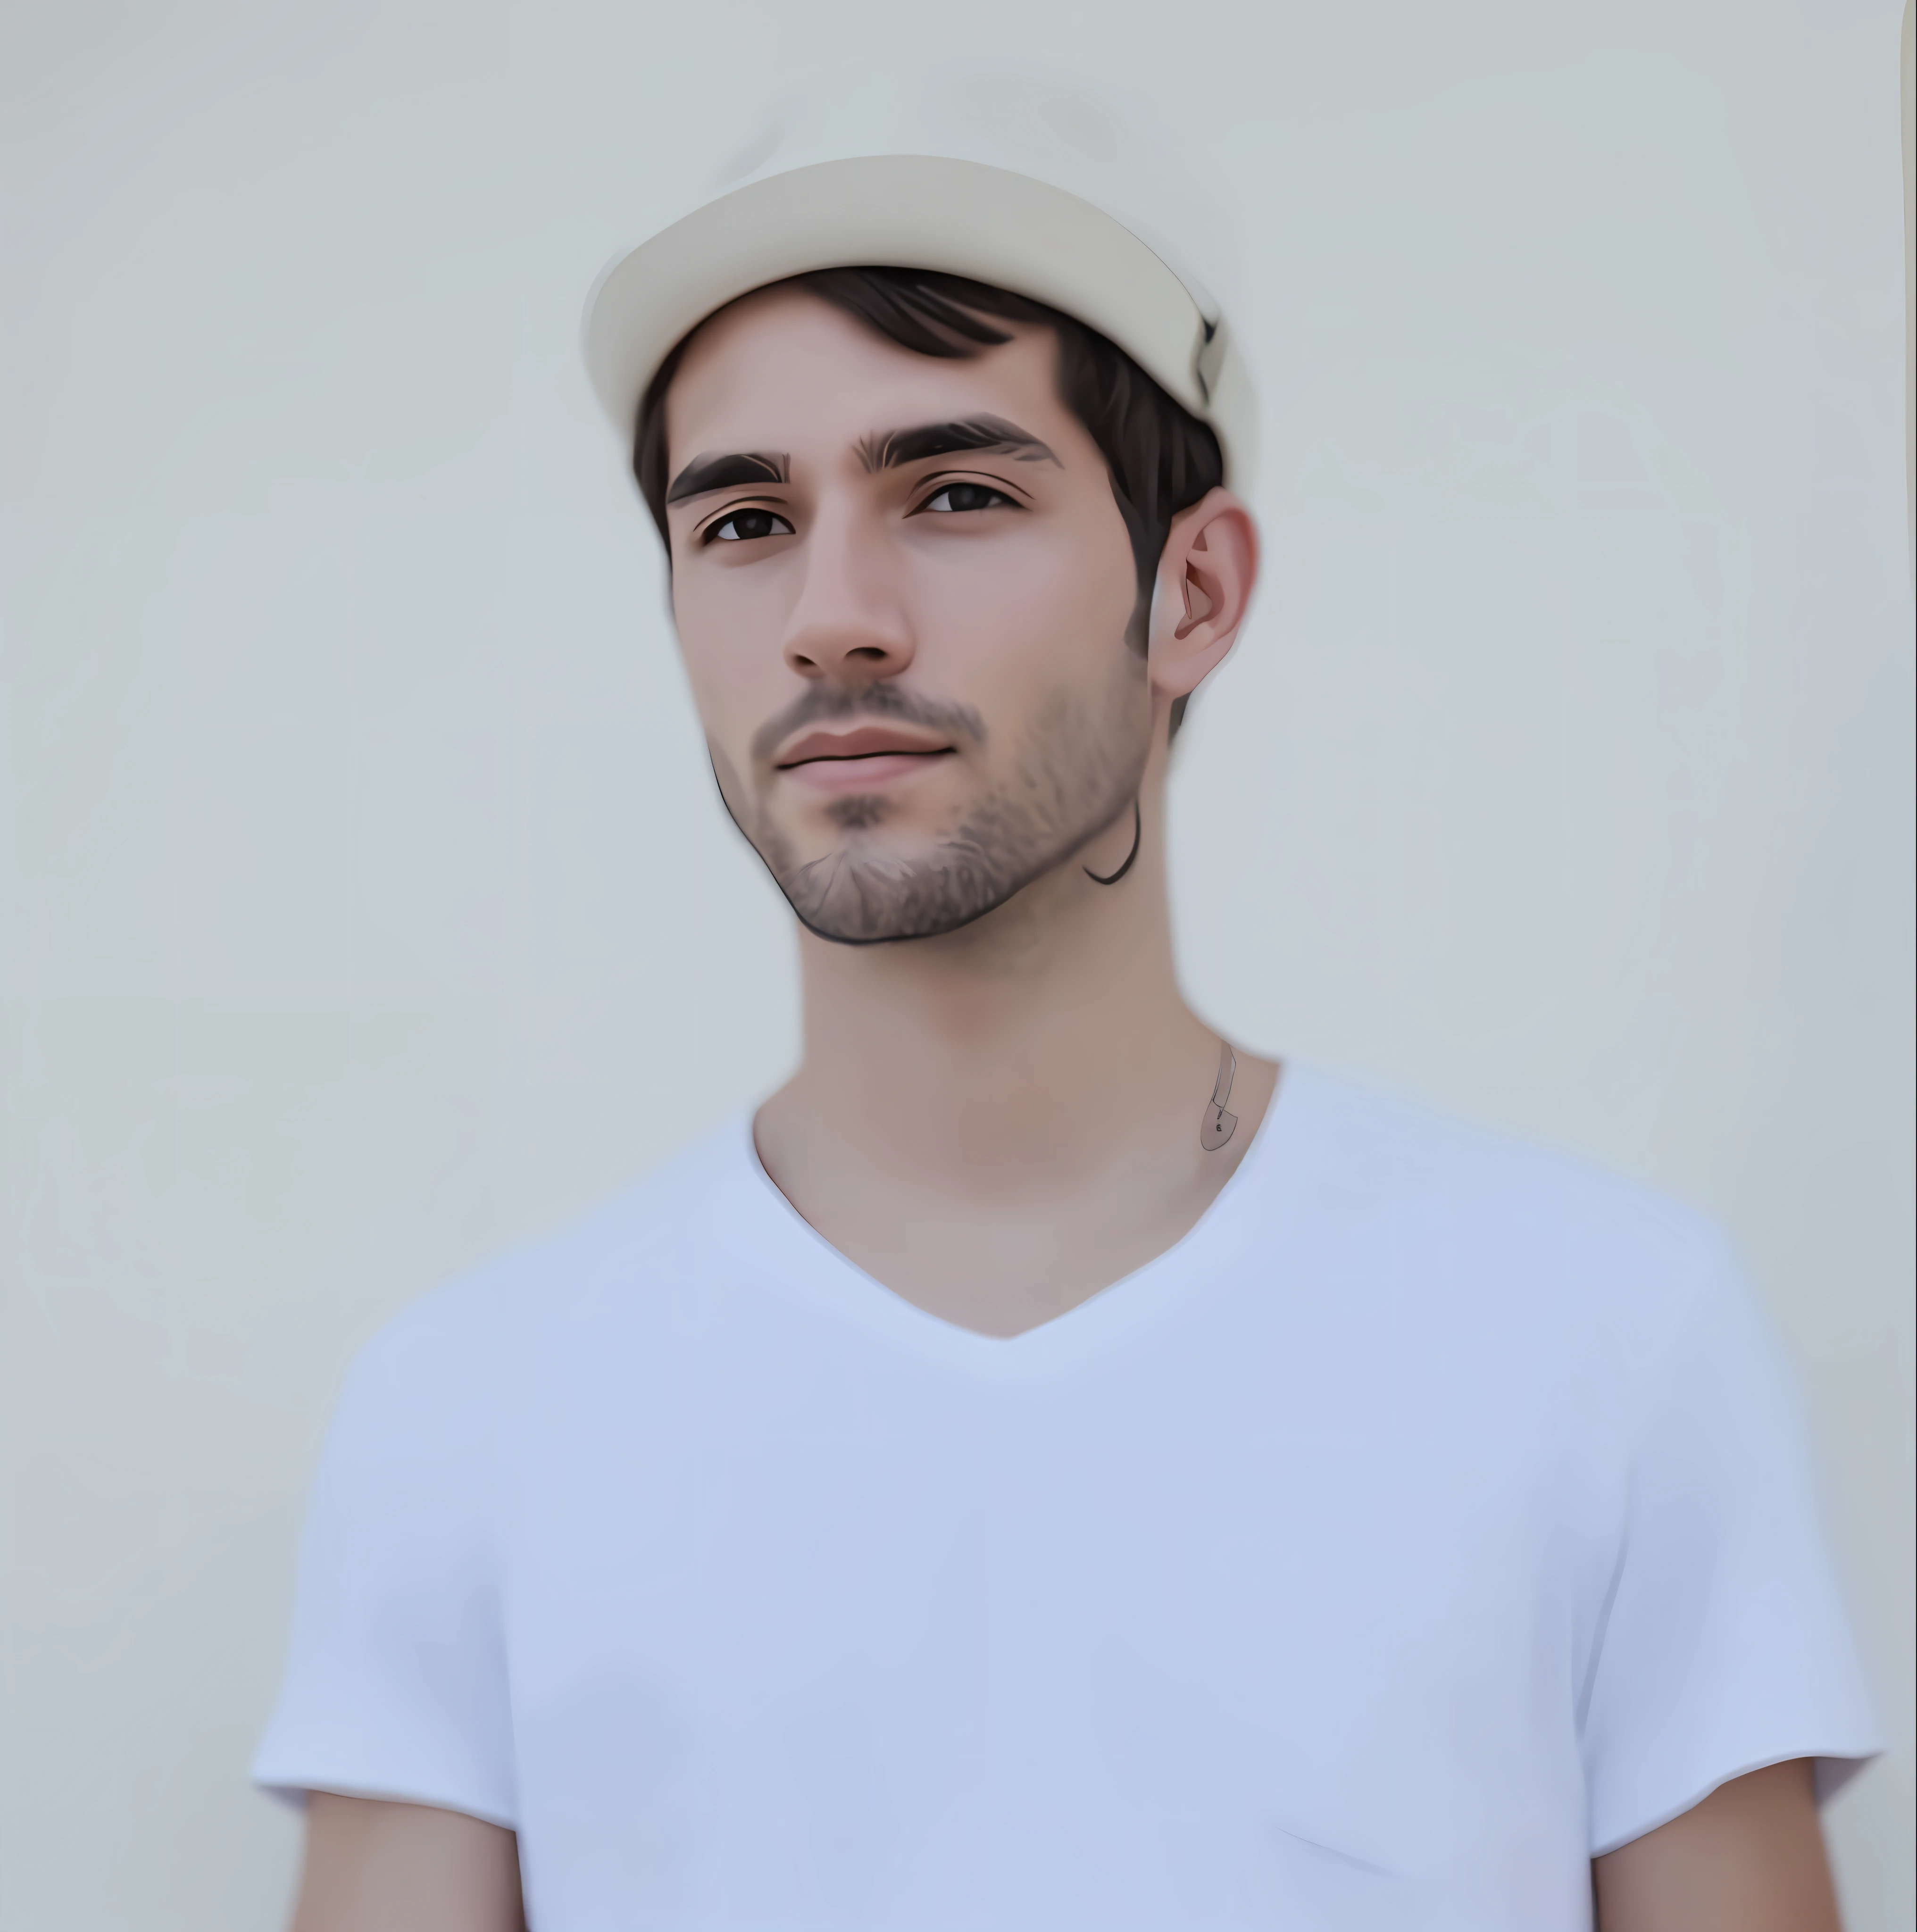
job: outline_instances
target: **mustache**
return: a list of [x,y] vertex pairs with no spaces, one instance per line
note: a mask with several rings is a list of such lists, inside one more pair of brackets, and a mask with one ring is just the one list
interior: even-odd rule
[[750,742],[754,761],[763,765],[795,730],[815,722],[857,716],[916,726],[933,734],[969,740],[975,746],[984,745],[987,730],[980,714],[971,706],[927,698],[886,682],[859,688],[820,683],[809,688],[758,729]]

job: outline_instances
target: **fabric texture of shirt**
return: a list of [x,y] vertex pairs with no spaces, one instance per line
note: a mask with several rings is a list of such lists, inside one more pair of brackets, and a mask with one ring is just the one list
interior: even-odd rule
[[809,1229],[764,1174],[742,1118],[577,1227],[415,1303],[359,1355],[328,1438],[310,1508],[287,1673],[254,1773],[269,1788],[371,1794],[454,1808],[516,1830],[534,1931],[1030,1932],[1281,1926],[1547,1932],[1590,1924],[1589,1862],[1766,1763],[1815,1756],[1826,1790],[1879,1746],[1876,1722],[1822,1540],[1796,1402],[1779,1350],[1720,1236],[1690,1212],[1625,1184],[1294,1066],[1238,1172],[1184,1240],[1068,1314],[1012,1340],[982,1336],[926,1314],[862,1274]]

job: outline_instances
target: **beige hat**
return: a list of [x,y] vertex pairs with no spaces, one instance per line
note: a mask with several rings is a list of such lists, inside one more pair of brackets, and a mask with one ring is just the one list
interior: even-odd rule
[[584,325],[584,355],[592,387],[621,436],[630,438],[644,389],[674,346],[709,314],[754,288],[809,271],[835,266],[898,266],[950,272],[1005,288],[1071,314],[1117,343],[1184,406],[1214,428],[1224,453],[1227,482],[1241,491],[1250,485],[1257,415],[1251,386],[1216,301],[1189,274],[1183,276],[1120,219],[1083,198],[1027,173],[944,154],[867,153],[768,173],[704,204],[618,260],[600,277],[589,298]]

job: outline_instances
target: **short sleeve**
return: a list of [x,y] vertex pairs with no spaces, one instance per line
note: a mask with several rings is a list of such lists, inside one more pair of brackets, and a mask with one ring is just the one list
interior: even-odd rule
[[363,1350],[351,1370],[319,1463],[303,1540],[288,1661],[280,1696],[252,1768],[256,1783],[290,1798],[314,1790],[407,1800],[461,1811],[512,1828],[516,1810],[507,1675],[494,1564],[500,1394],[487,1343],[457,1297],[439,1294],[406,1312]]
[[1765,1766],[1802,1756],[1819,1760],[1819,1790],[1826,1796],[1881,1747],[1874,1708],[1821,1529],[1814,1483],[1790,1375],[1776,1339],[1730,1256],[1714,1248],[1706,1276],[1652,1388],[1633,1438],[1624,1540],[1591,1675],[1582,1733],[1593,1856],[1616,1848],[1687,1810],[1726,1780]]

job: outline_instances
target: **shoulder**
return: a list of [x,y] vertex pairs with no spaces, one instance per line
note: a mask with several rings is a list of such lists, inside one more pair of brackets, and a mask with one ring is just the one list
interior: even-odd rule
[[744,1122],[736,1116],[570,1223],[511,1248],[474,1270],[423,1293],[394,1313],[361,1348],[349,1370],[345,1403],[431,1404],[448,1423],[460,1407],[495,1412],[554,1339],[614,1307],[628,1316],[670,1311],[674,1290],[698,1271],[738,1224],[740,1195],[750,1180]]
[[1738,1265],[1724,1234],[1707,1216],[1668,1195],[1593,1164],[1466,1121],[1337,1074],[1298,1069],[1296,1151],[1313,1210],[1441,1310],[1463,1308],[1564,1328],[1587,1344],[1606,1340],[1636,1356],[1670,1342],[1688,1322],[1744,1294]]

